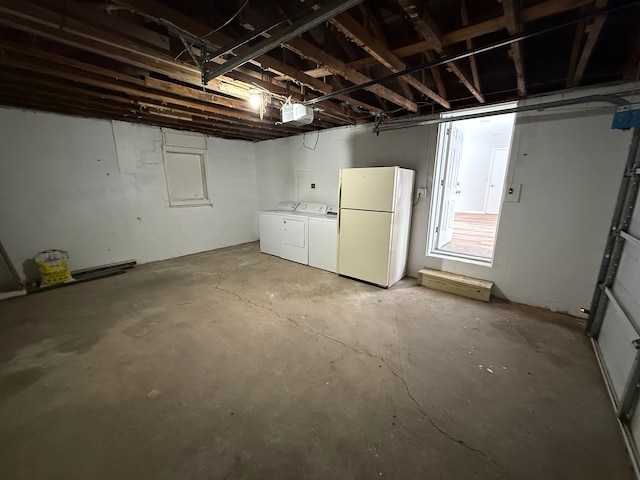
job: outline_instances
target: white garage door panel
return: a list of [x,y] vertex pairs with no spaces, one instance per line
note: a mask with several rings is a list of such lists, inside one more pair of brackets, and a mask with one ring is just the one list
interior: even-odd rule
[[640,238],[640,197],[639,195],[635,205],[634,212],[632,219],[631,224],[628,230],[630,234],[637,238]]
[[622,312],[613,302],[609,302],[607,308],[598,341],[604,365],[611,380],[613,389],[617,399],[620,399],[626,385],[637,351],[632,345],[632,341],[638,338],[638,334]]
[[614,282],[613,289],[620,305],[630,318],[640,322],[640,246],[630,241],[626,241],[616,278]]

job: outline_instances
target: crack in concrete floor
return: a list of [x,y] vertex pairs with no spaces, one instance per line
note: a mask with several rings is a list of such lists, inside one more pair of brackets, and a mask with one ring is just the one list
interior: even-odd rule
[[430,423],[433,428],[446,438],[471,451],[483,457],[488,461],[503,471],[509,473],[506,469],[483,451],[471,446],[464,441],[455,437],[439,426],[423,408],[420,403],[413,394],[405,378],[396,372],[391,366],[388,359],[380,355],[357,349],[351,345],[338,339],[319,331],[288,316],[281,314],[273,308],[269,306],[255,302],[242,296],[235,292],[220,286],[224,277],[220,274],[216,273],[209,275],[218,277],[218,283],[214,288],[218,290],[234,296],[240,300],[252,305],[269,311],[278,317],[294,324],[299,328],[309,330],[314,334],[349,349],[355,353],[371,357],[383,362],[391,374],[399,380],[403,385],[408,396],[422,417]]

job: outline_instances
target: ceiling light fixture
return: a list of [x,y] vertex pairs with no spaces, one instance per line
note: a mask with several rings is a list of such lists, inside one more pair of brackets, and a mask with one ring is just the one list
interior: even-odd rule
[[252,108],[256,109],[260,109],[262,105],[262,93],[259,89],[255,88],[252,88],[247,91],[250,95],[249,100],[249,104]]

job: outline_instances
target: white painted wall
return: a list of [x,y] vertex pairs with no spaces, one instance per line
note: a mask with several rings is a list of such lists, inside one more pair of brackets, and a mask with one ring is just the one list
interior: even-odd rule
[[162,153],[160,128],[116,123],[123,170],[136,173],[119,173],[112,123],[107,121],[12,109],[0,108],[0,237],[16,269],[22,274],[22,263],[44,249],[57,248],[69,251],[71,269],[84,268],[133,258],[142,263],[253,241],[258,239],[256,185],[253,143],[207,137],[209,184],[214,206],[169,208]]
[[460,121],[454,124],[464,133],[464,141],[459,178],[459,186],[460,194],[456,197],[455,212],[484,213],[489,181],[491,174],[493,153],[496,148],[510,148],[512,134],[514,114],[505,114],[505,115]]
[[[597,274],[630,140],[630,133],[611,130],[612,108],[598,104],[517,115],[512,152],[507,180],[523,184],[521,203],[505,204],[502,211],[493,267],[489,267],[425,256],[429,205],[428,200],[421,200],[414,209],[409,258],[409,274],[413,276],[424,266],[492,280],[496,283],[496,293],[513,301],[576,314],[580,306],[588,306]],[[384,165],[398,165],[416,170],[416,186],[431,188],[436,136],[435,127],[419,127],[372,135],[370,125],[355,127],[344,127],[322,132],[315,151],[303,148],[301,136],[256,143],[256,165],[258,181],[258,202],[261,209],[273,208],[278,201],[294,198],[296,170],[314,170],[318,177],[318,201],[336,204],[338,168]],[[602,88],[542,97],[527,102],[551,101],[566,97],[615,92],[621,88]]]

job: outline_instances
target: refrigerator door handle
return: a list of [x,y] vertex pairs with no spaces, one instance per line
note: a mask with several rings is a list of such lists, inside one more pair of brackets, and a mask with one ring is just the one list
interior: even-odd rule
[[341,213],[341,202],[342,182],[342,175],[340,175],[339,182],[338,203],[338,214],[337,231],[338,235],[340,233]]

